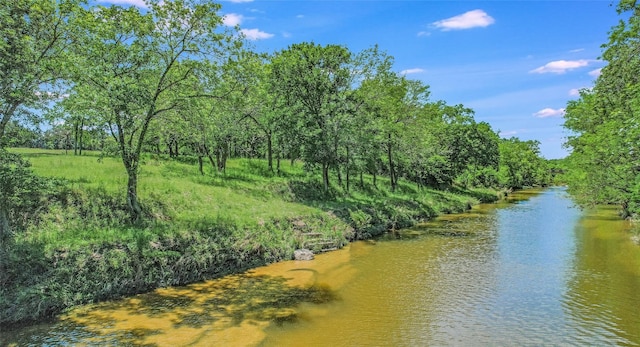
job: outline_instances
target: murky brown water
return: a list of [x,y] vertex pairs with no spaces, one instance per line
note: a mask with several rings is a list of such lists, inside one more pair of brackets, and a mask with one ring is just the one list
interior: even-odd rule
[[479,206],[469,213],[446,216],[435,221],[381,240],[355,243],[341,250],[320,255],[310,262],[282,262],[237,275],[180,288],[169,288],[125,300],[80,308],[65,316],[60,322],[1,332],[0,344],[35,345],[250,346],[401,346],[446,345],[466,346],[579,345],[640,345],[640,247],[629,241],[629,222],[618,220],[614,209],[603,208],[596,211],[581,211],[574,207],[561,188],[517,193],[509,203]]

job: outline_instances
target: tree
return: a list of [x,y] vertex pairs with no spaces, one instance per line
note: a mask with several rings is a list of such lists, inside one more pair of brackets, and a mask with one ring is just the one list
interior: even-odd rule
[[537,186],[549,184],[550,179],[550,174],[545,160],[540,157],[539,146],[539,141],[523,141],[513,137],[512,138],[500,140],[500,172],[503,181],[503,185],[510,188],[522,188],[528,186]]
[[193,88],[197,69],[206,61],[213,67],[215,62],[224,59],[232,48],[238,48],[239,44],[230,33],[220,31],[221,18],[217,13],[221,5],[206,1],[170,0],[148,2],[149,8],[144,13],[135,7],[125,8],[117,6],[92,8],[86,11],[77,23],[82,32],[81,41],[75,56],[75,83],[82,87],[80,95],[95,101],[95,109],[104,116],[102,121],[107,124],[112,135],[118,144],[119,152],[128,177],[126,197],[132,223],[141,223],[142,213],[137,190],[141,151],[151,123],[160,116],[175,110],[191,98],[206,97]]
[[[240,102],[236,102],[241,119],[251,121],[262,134],[266,141],[266,154],[268,169],[273,173],[274,146],[280,149],[282,140],[281,132],[286,109],[283,103],[284,95],[280,93],[282,89],[277,87],[271,77],[271,66],[265,57],[252,53],[248,53],[235,70],[241,74],[237,79],[243,82],[242,92],[236,98]],[[278,158],[281,154],[281,150],[278,150]]]
[[35,127],[28,127],[15,120],[8,122],[5,130],[6,142],[4,143],[11,147],[31,147],[29,148],[43,147],[42,134],[39,128]]
[[72,41],[72,33],[69,23],[79,11],[78,0],[13,0],[0,2],[0,83],[0,146],[6,145],[6,128],[9,121],[31,113],[34,108],[40,108],[47,105],[50,101],[58,99],[61,95],[63,73],[67,64],[67,50]]
[[290,122],[296,124],[300,132],[303,143],[303,156],[306,164],[321,166],[324,190],[328,191],[330,185],[329,178],[329,169],[338,165],[338,155],[337,151],[343,132],[343,121],[347,116],[345,108],[347,95],[352,77],[352,71],[349,65],[351,61],[351,53],[347,48],[337,45],[320,46],[313,43],[302,43],[293,45],[275,55],[272,62],[272,77],[279,94],[286,96],[286,105],[291,110],[289,114],[298,117]]
[[400,158],[396,158],[396,154],[401,152],[402,143],[410,137],[404,138],[410,128],[421,122],[422,109],[428,100],[429,94],[428,86],[419,81],[411,80],[388,71],[382,71],[370,79],[364,81],[360,89],[362,95],[366,98],[364,110],[370,115],[370,120],[377,128],[378,142],[384,147],[384,155],[387,162],[387,172],[389,176],[392,192],[397,187],[399,175],[398,170]]
[[579,201],[591,203],[613,203],[621,205],[627,214],[640,214],[640,127],[638,117],[640,113],[640,57],[637,53],[640,49],[640,8],[635,1],[624,0],[619,3],[618,10],[620,14],[630,12],[629,20],[621,22],[611,30],[608,43],[603,45],[604,51],[602,57],[608,64],[604,67],[592,90],[582,90],[579,99],[568,103],[564,126],[573,133],[565,144],[573,150],[568,160],[570,164],[569,182],[570,190]]

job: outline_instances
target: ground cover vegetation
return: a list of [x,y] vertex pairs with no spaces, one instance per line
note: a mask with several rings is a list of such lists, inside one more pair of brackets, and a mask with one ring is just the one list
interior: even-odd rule
[[477,202],[495,200],[500,190],[547,184],[551,179],[546,161],[540,157],[537,142],[501,138],[487,123],[474,121],[472,109],[429,99],[429,86],[393,72],[393,57],[375,47],[356,53],[343,46],[299,43],[269,55],[253,52],[238,30],[222,26],[218,4],[206,1],[150,1],[146,10],[89,4],[74,0],[16,0],[0,4],[0,82],[0,325],[51,316],[74,305],[146,291],[156,287],[188,283],[291,257],[295,249],[305,247],[318,251],[340,247],[350,240],[368,238],[445,213],[464,211]]
[[581,90],[579,99],[568,103],[564,126],[572,133],[566,144],[572,150],[571,155],[561,164],[567,169],[562,179],[568,183],[570,191],[577,200],[586,205],[603,204],[614,204],[622,206],[624,216],[637,219],[640,212],[640,163],[639,159],[640,147],[640,57],[640,8],[635,1],[623,0],[618,6],[618,11],[624,18],[619,24],[611,29],[608,42],[603,45],[603,53],[601,59],[607,62],[592,88],[588,88]]

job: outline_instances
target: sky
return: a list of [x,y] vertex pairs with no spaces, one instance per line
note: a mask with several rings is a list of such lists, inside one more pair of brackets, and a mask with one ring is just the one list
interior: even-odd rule
[[[569,153],[562,145],[569,134],[562,126],[564,110],[569,100],[578,99],[578,89],[591,88],[605,63],[599,59],[602,53],[601,45],[607,42],[610,29],[622,18],[615,12],[617,2],[605,0],[544,1],[502,0],[484,1],[386,0],[343,0],[339,1],[317,0],[229,0],[221,2],[225,25],[239,26],[256,51],[272,53],[285,49],[294,43],[309,42],[344,45],[356,53],[375,45],[393,57],[395,70],[411,79],[421,80],[430,87],[432,101],[442,100],[451,105],[461,104],[474,110],[476,121],[488,123],[505,138],[515,136],[523,140],[538,140],[542,154],[547,159],[563,158]],[[143,0],[104,0],[103,3],[116,3],[144,7]]]

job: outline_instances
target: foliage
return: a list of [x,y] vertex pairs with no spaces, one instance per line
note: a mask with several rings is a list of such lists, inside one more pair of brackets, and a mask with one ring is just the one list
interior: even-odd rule
[[47,211],[47,203],[57,191],[58,185],[56,181],[36,176],[30,169],[30,164],[20,156],[14,153],[10,153],[0,148],[0,285],[4,286],[8,281],[10,269],[10,258],[13,250],[15,234],[19,232],[24,232],[27,228],[36,224]]
[[351,70],[349,66],[351,52],[345,47],[334,45],[321,46],[311,43],[302,43],[293,45],[275,56],[272,65],[272,78],[276,81],[275,87],[279,89],[279,94],[286,96],[286,104],[293,110],[288,114],[300,116],[296,119],[292,119],[290,123],[296,125],[296,131],[301,134],[301,144],[303,159],[308,165],[317,165],[321,167],[324,187],[325,192],[329,189],[329,169],[336,166],[338,161],[338,154],[337,150],[344,137],[343,131],[347,128],[343,124],[347,119],[345,103],[351,79]]
[[[393,58],[375,46],[355,54],[345,46],[299,43],[272,54],[258,54],[247,49],[240,34],[223,27],[219,4],[203,0],[150,0],[145,9],[80,3],[75,0],[18,0],[0,4],[0,74],[0,147],[7,144],[54,148],[58,151],[13,149],[32,160],[34,167],[12,152],[0,151],[0,235],[3,241],[1,252],[0,323],[50,315],[72,305],[144,291],[159,286],[180,284],[291,257],[294,248],[306,244],[305,233],[321,233],[321,243],[337,247],[352,239],[373,237],[391,229],[406,227],[441,213],[461,212],[479,201],[496,199],[496,195],[471,188],[504,185],[511,188],[548,183],[548,171],[535,141],[501,140],[488,124],[474,121],[472,109],[430,100],[429,85],[393,72]],[[53,125],[42,134],[28,130],[23,115],[31,114],[39,123],[47,119]],[[40,176],[66,179],[64,187]],[[639,106],[637,100],[627,105],[634,110]],[[211,171],[204,168],[206,158],[212,165]],[[62,155],[72,149],[77,156]],[[625,120],[630,129],[637,123]]]
[[0,149],[0,240],[6,240],[12,232],[18,230],[23,230],[27,224],[32,223],[39,210],[43,209],[42,205],[43,199],[53,188],[54,183],[35,175],[30,168],[30,163],[17,154],[8,152],[4,149]]
[[49,101],[54,101],[63,95],[63,74],[67,65],[67,48],[70,44],[73,34],[69,24],[80,8],[77,0],[13,0],[0,2],[0,83],[0,146],[7,145],[6,127],[10,120],[24,119],[31,115],[34,108],[45,108]]
[[565,144],[573,150],[568,162],[570,171],[566,176],[572,194],[583,203],[608,203],[621,205],[627,214],[634,215],[640,213],[638,195],[638,178],[640,170],[638,139],[640,135],[638,116],[640,112],[640,58],[637,53],[640,46],[640,9],[635,1],[621,1],[618,7],[619,14],[630,13],[628,20],[621,22],[611,30],[609,37],[609,42],[603,45],[604,51],[602,57],[608,64],[603,69],[592,90],[582,89],[579,99],[568,103],[564,126],[573,133]]
[[529,186],[543,186],[549,184],[551,180],[550,172],[546,161],[539,156],[539,142],[535,141],[523,141],[516,138],[503,139],[500,144],[500,178],[504,186],[517,189]]
[[[308,195],[322,190],[322,181],[303,172],[301,165],[283,165],[283,176],[263,175],[268,172],[266,160],[246,159],[230,159],[226,177],[198,173],[195,164],[180,163],[172,160],[149,160],[143,164],[145,175],[141,199],[147,223],[140,227],[127,226],[128,212],[119,187],[126,177],[117,158],[101,157],[91,151],[82,156],[65,155],[58,151],[21,149],[17,151],[32,161],[34,173],[51,177],[67,177],[67,187],[45,197],[47,208],[37,219],[30,219],[23,232],[13,235],[11,250],[5,260],[4,282],[0,294],[0,323],[37,319],[55,314],[71,306],[146,291],[159,286],[178,285],[237,271],[258,265],[291,258],[294,249],[304,244],[304,233],[320,233],[322,242],[338,248],[351,239],[372,237],[392,228],[405,227],[443,212],[463,211],[478,200],[473,192],[448,193],[435,190],[418,190],[415,184],[400,181],[396,193],[389,190],[388,178],[380,178],[383,188],[376,190],[354,188],[351,193],[332,185],[333,198],[329,200],[308,200]],[[294,182],[307,182],[303,187],[316,187],[309,190],[282,190]],[[365,176],[369,185],[372,177]]]
[[74,91],[82,99],[89,99],[93,102],[82,107],[103,116],[102,123],[107,125],[118,145],[121,158],[128,176],[126,196],[132,223],[141,223],[142,209],[138,200],[138,174],[142,150],[150,126],[153,120],[163,115],[171,114],[188,100],[202,96],[199,90],[192,87],[198,70],[215,68],[216,61],[225,59],[229,51],[237,47],[236,43],[229,44],[231,35],[217,30],[222,21],[217,12],[221,6],[215,3],[184,0],[149,2],[149,10],[144,12],[133,6],[126,8],[114,6],[86,10],[75,23],[83,34],[78,36],[79,44],[75,52]]
[[16,120],[12,120],[6,125],[5,132],[5,142],[8,147],[38,147],[42,145],[42,140],[43,136],[41,132],[38,128],[32,128],[22,124]]

